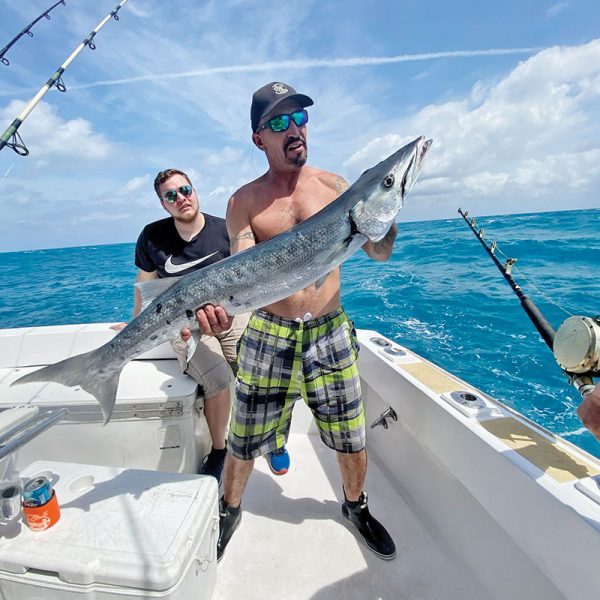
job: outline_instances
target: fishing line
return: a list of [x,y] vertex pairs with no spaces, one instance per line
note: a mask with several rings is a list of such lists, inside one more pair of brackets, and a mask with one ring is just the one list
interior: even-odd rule
[[[541,290],[538,286],[515,265],[517,259],[512,258],[503,252],[498,243],[486,237],[484,229],[482,228],[476,232],[474,231],[482,243],[487,242],[489,247],[488,252],[499,254],[506,259],[505,265],[508,265],[510,276],[510,271],[516,271],[521,279],[525,280],[529,286],[533,287],[537,291],[540,296],[560,310],[571,317],[574,315],[545,292]],[[473,230],[476,224],[475,219],[471,219],[472,228]],[[463,217],[467,216],[470,213],[464,212]]]
[[[533,287],[544,299],[569,316],[574,316],[571,312],[565,308],[543,291],[527,276],[512,262],[512,267],[519,275],[519,277],[527,282],[529,286]],[[495,251],[504,257],[507,262],[517,260],[511,258],[502,251],[495,241],[492,241],[485,237],[484,233],[482,233],[480,238],[494,246]]]
[[250,155],[251,161],[251,165],[252,169],[254,172],[254,174],[258,176],[258,172],[256,169],[254,162],[254,155],[255,147],[253,143],[251,150],[251,157]]
[[[556,332],[553,327],[535,304],[524,292],[521,287],[511,276],[516,259],[507,257],[497,246],[496,242],[488,243],[485,238],[483,228],[476,229],[476,218],[468,219],[468,212],[459,208],[458,212],[475,235],[519,299],[522,307],[544,341],[552,352],[559,366],[570,382],[577,389],[583,398],[594,389],[593,377],[600,377],[600,346],[597,342],[600,338],[600,316],[592,318],[579,315],[572,315],[563,322]],[[504,266],[496,255],[496,250],[507,259]],[[570,314],[556,302],[552,301],[554,305]]]
[[80,52],[87,46],[92,50],[96,49],[94,42],[94,37],[105,24],[112,18],[117,21],[119,20],[118,13],[119,9],[129,0],[122,0],[96,27],[83,41],[67,59],[56,71],[42,88],[37,93],[13,122],[5,131],[0,138],[0,150],[7,146],[21,156],[26,156],[30,153],[18,131],[19,128],[25,119],[46,94],[54,85],[59,92],[66,92],[66,87],[62,79],[62,75]]
[[0,60],[4,65],[9,66],[10,62],[4,57],[7,52],[22,36],[26,34],[30,37],[34,37],[30,29],[40,20],[45,17],[47,20],[51,20],[50,13],[54,8],[60,4],[66,7],[66,0],[60,0],[57,2],[44,12],[28,25],[3,48],[0,52]]

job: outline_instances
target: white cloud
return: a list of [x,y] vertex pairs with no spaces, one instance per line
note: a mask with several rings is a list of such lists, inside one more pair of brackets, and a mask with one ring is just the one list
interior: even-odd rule
[[129,180],[119,191],[121,195],[125,194],[126,195],[142,190],[146,191],[153,188],[153,181],[148,173],[144,175],[142,176],[137,176]]
[[217,198],[221,199],[224,197],[229,198],[236,190],[234,186],[219,186],[213,190],[208,194],[208,198],[213,199]]
[[351,155],[344,165],[356,177],[365,166],[373,164],[414,137],[423,134],[434,139],[434,144],[418,185],[411,197],[430,196],[439,200],[436,212],[428,217],[444,217],[453,213],[460,202],[471,201],[491,212],[509,199],[518,210],[519,203],[531,210],[533,199],[548,199],[552,202],[537,204],[540,208],[557,206],[553,202],[575,198],[589,202],[600,195],[600,133],[597,116],[600,112],[600,39],[579,47],[559,47],[548,49],[520,64],[501,80],[492,84],[478,83],[471,94],[461,100],[426,106],[410,117],[390,125],[389,131],[405,131],[408,135],[389,134],[375,138],[361,150]]
[[[32,154],[38,159],[47,156],[63,158],[67,157],[92,160],[102,159],[108,157],[113,149],[112,145],[103,134],[94,133],[92,125],[88,120],[81,118],[65,120],[57,115],[57,109],[52,105],[45,102],[40,102],[29,115],[18,130],[26,145],[32,149]],[[11,122],[22,111],[26,104],[18,100],[13,100],[7,106],[0,110],[0,118],[2,122]]]
[[150,18],[153,14],[152,10],[148,8],[145,10],[136,5],[134,2],[128,2],[126,10],[134,15],[139,18],[144,19]]
[[561,13],[569,7],[570,2],[559,2],[554,4],[547,9],[545,13],[546,17],[551,18],[555,17]]
[[344,168],[355,169],[364,169],[367,165],[370,166],[380,161],[388,156],[400,147],[412,141],[417,136],[401,136],[397,134],[389,134],[382,137],[377,137],[371,141],[361,149],[351,155],[343,164]]
[[[495,210],[503,194],[514,197],[515,210],[551,206],[553,197],[598,197],[597,155],[600,115],[597,49],[589,47],[554,49],[524,62],[500,80],[499,70],[534,52],[531,48],[454,51],[458,42],[465,48],[483,48],[499,39],[482,30],[476,38],[436,38],[435,52],[426,52],[427,36],[402,36],[411,52],[399,55],[395,4],[380,28],[360,18],[366,8],[357,0],[346,4],[342,15],[331,3],[293,1],[283,8],[274,0],[258,3],[247,0],[180,0],[172,4],[150,0],[131,0],[120,13],[121,20],[103,27],[96,52],[82,52],[66,74],[67,95],[50,92],[20,129],[32,155],[27,159],[19,159],[1,187],[29,204],[24,226],[13,226],[17,218],[9,213],[0,233],[0,249],[63,244],[133,241],[145,223],[166,216],[151,186],[155,173],[172,166],[187,172],[198,191],[203,210],[223,216],[228,197],[241,185],[261,175],[267,167],[264,157],[250,142],[249,109],[251,93],[265,82],[282,78],[315,98],[309,122],[309,163],[340,173],[350,180],[400,145],[424,133],[435,140],[421,180],[408,200],[405,212],[424,206],[429,213],[410,213],[411,218],[447,216],[463,198]],[[15,48],[14,68],[8,69],[4,89],[13,97],[29,98],[38,89],[29,87],[46,79],[67,46],[80,38],[111,9],[94,4],[58,10],[52,24],[41,23],[34,42]],[[524,26],[522,34],[513,36],[515,46],[536,46],[550,38]],[[9,8],[30,19],[28,4],[0,0]],[[0,175],[8,169],[15,155],[6,149],[0,158]],[[22,103],[0,112],[6,125],[17,115]],[[559,40],[586,39],[586,30],[552,37]],[[58,55],[39,56],[40,47],[57,49]],[[487,76],[469,92],[465,90],[481,73]],[[345,36],[330,35],[338,27],[347,32]],[[478,24],[487,12],[472,15]],[[74,219],[87,214],[88,225]]]
[[218,167],[240,163],[239,162],[243,159],[244,155],[243,151],[239,148],[235,148],[227,146],[219,152],[215,153],[204,153],[203,161],[206,166],[211,167]]

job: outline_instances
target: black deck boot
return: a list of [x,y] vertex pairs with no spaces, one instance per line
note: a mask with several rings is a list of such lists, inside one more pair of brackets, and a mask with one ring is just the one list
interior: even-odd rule
[[220,485],[227,450],[226,448],[222,449],[216,449],[213,447],[208,455],[204,459],[198,474],[213,476]]
[[241,520],[241,505],[236,508],[231,507],[225,503],[224,499],[222,496],[219,506],[219,536],[217,546],[217,562],[220,562],[226,547],[239,524]]
[[376,520],[369,512],[367,493],[363,491],[357,502],[350,502],[346,498],[342,505],[342,512],[344,516],[356,529],[369,548],[382,559],[386,560],[390,560],[394,558],[396,554],[395,545],[391,537],[383,525]]

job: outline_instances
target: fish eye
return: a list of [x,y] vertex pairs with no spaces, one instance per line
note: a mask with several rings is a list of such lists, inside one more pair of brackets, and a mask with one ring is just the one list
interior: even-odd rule
[[382,184],[384,188],[391,188],[394,184],[395,179],[393,174],[390,174],[383,180]]

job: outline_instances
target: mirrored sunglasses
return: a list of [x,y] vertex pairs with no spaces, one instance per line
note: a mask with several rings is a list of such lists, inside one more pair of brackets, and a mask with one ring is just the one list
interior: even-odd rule
[[193,187],[191,185],[187,184],[174,189],[169,190],[165,192],[163,197],[165,201],[171,204],[175,203],[177,199],[177,191],[186,198],[190,197],[193,191]]
[[258,131],[269,128],[274,132],[282,132],[288,129],[292,121],[295,123],[297,127],[303,127],[308,121],[308,114],[306,108],[289,114],[281,114],[270,119],[258,128]]

